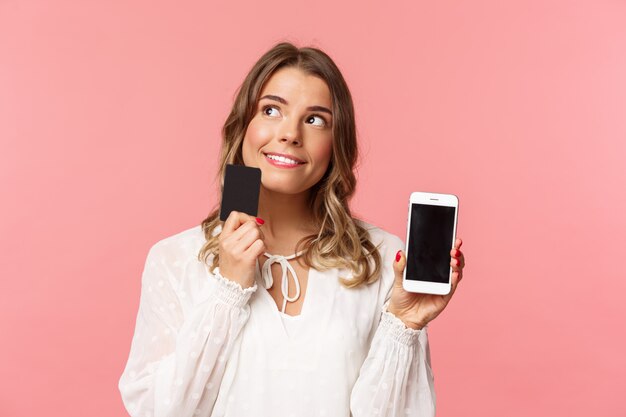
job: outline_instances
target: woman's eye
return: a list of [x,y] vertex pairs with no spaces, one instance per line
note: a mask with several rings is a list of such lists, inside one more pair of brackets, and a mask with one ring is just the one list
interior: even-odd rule
[[263,113],[268,116],[273,117],[278,116],[279,114],[279,112],[277,108],[272,106],[267,106],[263,108]]
[[326,122],[324,118],[320,116],[315,115],[311,115],[307,120],[307,124],[308,123],[318,126],[325,126],[326,124]]

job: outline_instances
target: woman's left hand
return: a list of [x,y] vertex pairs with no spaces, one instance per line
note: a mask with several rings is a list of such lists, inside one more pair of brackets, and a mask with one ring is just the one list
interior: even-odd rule
[[455,291],[458,284],[462,278],[462,274],[465,263],[463,254],[460,250],[462,243],[461,239],[457,238],[453,248],[450,253],[451,257],[450,265],[453,271],[452,276],[451,291],[446,295],[437,295],[407,292],[403,287],[402,283],[403,277],[403,272],[406,265],[406,259],[403,251],[398,251],[393,267],[395,274],[395,280],[390,302],[387,310],[393,314],[404,322],[406,326],[415,329],[421,329],[440,314],[447,305]]

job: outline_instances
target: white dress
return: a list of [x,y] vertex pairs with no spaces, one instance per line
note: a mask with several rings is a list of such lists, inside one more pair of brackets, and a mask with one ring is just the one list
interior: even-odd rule
[[149,251],[143,271],[140,302],[128,361],[119,381],[119,387],[125,407],[132,417],[250,416],[259,417],[303,416],[354,417],[377,416],[430,417],[435,415],[435,394],[426,327],[420,330],[408,329],[399,318],[386,311],[394,279],[393,264],[396,252],[405,246],[400,238],[370,224],[360,222],[368,229],[373,243],[379,246],[382,259],[382,274],[376,282],[353,289],[344,288],[337,278],[353,276],[350,270],[336,268],[323,272],[311,268],[301,314],[294,317],[282,313],[265,287],[258,269],[256,285],[246,289],[222,276],[218,269],[211,275],[207,266],[196,259],[205,239],[200,225],[156,242]]

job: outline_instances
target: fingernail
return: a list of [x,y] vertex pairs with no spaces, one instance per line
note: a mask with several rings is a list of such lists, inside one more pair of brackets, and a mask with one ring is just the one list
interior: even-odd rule
[[401,251],[399,250],[396,255],[395,261],[398,262],[400,260],[401,256]]
[[258,217],[255,218],[258,224],[259,223],[261,225],[265,223],[266,222],[262,219]]

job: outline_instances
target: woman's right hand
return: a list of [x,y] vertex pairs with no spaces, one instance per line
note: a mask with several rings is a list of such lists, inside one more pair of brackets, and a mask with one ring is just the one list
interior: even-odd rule
[[253,286],[255,281],[255,271],[257,258],[266,250],[264,242],[264,236],[260,228],[261,223],[257,222],[256,217],[240,212],[232,211],[226,220],[219,236],[219,266],[221,275],[230,280],[239,283],[244,289]]

